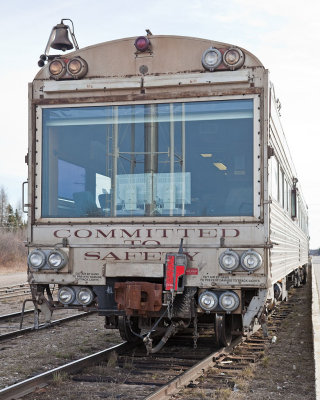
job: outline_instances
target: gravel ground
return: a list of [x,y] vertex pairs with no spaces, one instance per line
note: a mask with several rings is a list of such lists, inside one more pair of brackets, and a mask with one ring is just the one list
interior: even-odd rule
[[26,335],[0,342],[0,389],[37,374],[56,367],[73,360],[78,359],[116,344],[122,341],[117,331],[104,329],[104,318],[94,314],[78,320],[71,321],[58,326],[36,332],[32,332]]
[[25,271],[21,271],[23,272],[7,273],[0,272],[0,287],[8,285],[13,285],[27,282],[27,272]]
[[[236,385],[236,390],[223,390],[218,393],[206,392],[195,389],[192,396],[187,398],[192,400],[201,399],[238,400],[269,400],[273,399],[298,400],[315,400],[313,344],[311,313],[311,282],[310,278],[308,284],[298,289],[293,290],[293,301],[294,305],[292,311],[282,322],[277,334],[277,341],[268,345],[264,355],[258,363],[252,365],[243,380],[241,385]],[[49,369],[112,345],[122,342],[117,332],[104,330],[104,319],[96,315],[91,315],[82,320],[75,321],[41,332],[34,332],[24,337],[9,340],[0,344],[0,388]],[[55,382],[56,387],[53,391],[47,388],[40,389],[40,393],[28,396],[28,399],[40,398],[51,399],[74,399],[72,392],[72,381],[66,381],[68,389],[61,398],[59,392],[59,381]],[[139,389],[133,387],[131,400],[135,398],[134,391]],[[121,392],[121,387],[116,387],[115,394]],[[76,400],[84,398],[77,394]]]
[[312,301],[311,282],[311,274],[309,274],[310,279],[306,285],[297,289],[293,289],[294,295],[294,305],[293,310],[283,321],[277,335],[277,340],[275,344],[270,343],[265,353],[265,355],[259,363],[253,366],[252,374],[249,378],[248,384],[242,392],[234,392],[230,399],[235,400],[269,400],[273,399],[294,400],[315,400],[315,372],[313,348],[312,313],[311,305]]

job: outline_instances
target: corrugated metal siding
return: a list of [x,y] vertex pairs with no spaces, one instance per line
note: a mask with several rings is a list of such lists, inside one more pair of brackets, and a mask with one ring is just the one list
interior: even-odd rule
[[270,252],[271,279],[273,283],[290,273],[294,269],[307,263],[308,261],[308,240],[305,234],[296,223],[292,221],[288,214],[280,207],[278,203],[274,201],[270,206],[270,241],[274,244]]

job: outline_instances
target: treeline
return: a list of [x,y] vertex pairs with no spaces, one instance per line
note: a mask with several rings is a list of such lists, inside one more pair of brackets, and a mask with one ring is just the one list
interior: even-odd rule
[[23,215],[21,207],[15,208],[9,203],[7,194],[4,188],[0,186],[0,268],[5,270],[7,272],[19,270],[25,268],[27,252],[24,242],[26,239],[26,224],[23,219]]
[[25,228],[25,223],[23,222],[22,213],[21,207],[13,209],[12,205],[8,202],[8,196],[3,186],[0,189],[0,229],[3,230],[5,229],[13,231]]

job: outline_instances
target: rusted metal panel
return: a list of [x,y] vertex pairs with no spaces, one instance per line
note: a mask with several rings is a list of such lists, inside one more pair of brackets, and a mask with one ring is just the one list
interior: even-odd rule
[[158,284],[147,282],[120,282],[115,284],[115,301],[117,302],[119,310],[125,310],[127,315],[131,315],[136,314],[141,315],[145,315],[149,312],[155,312],[160,311],[162,304],[162,284]]
[[109,95],[101,96],[89,96],[70,98],[71,97],[49,99],[43,97],[39,99],[34,99],[32,104],[39,105],[60,105],[102,103],[100,104],[109,103],[118,103],[135,101],[140,102],[165,100],[169,100],[198,97],[209,97],[234,96],[253,95],[262,93],[262,89],[257,87],[237,88],[229,88],[219,89],[212,87],[208,84],[208,86],[200,87],[192,91],[188,87],[182,88],[179,92],[171,91],[161,91],[152,89],[148,89],[145,93],[141,94],[140,92],[124,94],[116,93],[110,93]]

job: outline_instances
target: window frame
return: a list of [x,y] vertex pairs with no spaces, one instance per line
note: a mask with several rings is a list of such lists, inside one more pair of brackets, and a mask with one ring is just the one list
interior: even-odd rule
[[[35,177],[35,221],[38,223],[62,223],[71,222],[84,224],[89,221],[93,223],[150,223],[154,222],[161,223],[173,223],[177,221],[194,223],[199,222],[231,221],[244,221],[253,222],[258,221],[264,217],[260,206],[261,202],[260,197],[263,192],[261,183],[262,181],[261,176],[263,157],[261,131],[261,124],[260,95],[247,95],[241,96],[235,95],[233,96],[205,97],[199,98],[186,98],[159,100],[155,101],[123,102],[113,102],[97,103],[41,105],[36,105],[36,122],[34,138],[35,142]],[[59,217],[41,217],[42,213],[41,205],[42,199],[42,110],[52,108],[72,108],[110,106],[160,104],[216,101],[229,100],[244,100],[246,99],[253,99],[253,216],[170,216],[152,217],[148,216],[108,217],[69,217],[65,218]]]

